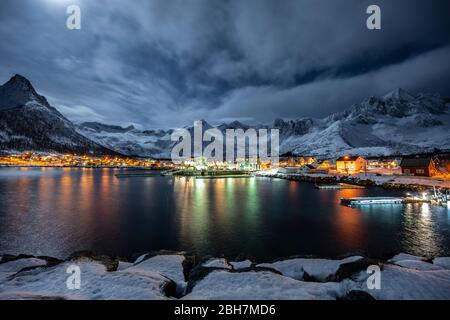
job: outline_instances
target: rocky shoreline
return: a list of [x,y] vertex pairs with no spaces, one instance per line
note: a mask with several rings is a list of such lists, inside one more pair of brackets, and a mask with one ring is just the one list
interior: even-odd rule
[[[21,299],[141,300],[168,299],[209,300],[251,300],[255,299],[268,300],[288,299],[301,300],[341,300],[450,299],[450,258],[443,257],[431,259],[404,254],[399,254],[387,260],[378,260],[357,256],[352,256],[337,260],[294,257],[263,263],[244,258],[238,261],[232,261],[225,258],[199,257],[182,252],[160,251],[141,255],[132,262],[114,257],[98,255],[91,252],[77,252],[62,260],[50,257],[38,257],[26,255],[0,255],[0,300]],[[65,284],[69,275],[66,270],[73,265],[79,266],[81,273],[81,285],[79,290],[69,290]],[[369,265],[379,267],[381,289],[372,291],[367,285]]]
[[[413,183],[400,183],[395,181],[395,179],[382,179],[377,176],[356,176],[324,175],[302,174],[274,174],[267,177],[303,182],[318,184],[327,184],[344,183],[367,187],[381,187],[385,189],[410,191],[417,192],[423,192],[430,189],[431,186],[427,184]],[[440,187],[443,189],[450,190],[450,188]]]

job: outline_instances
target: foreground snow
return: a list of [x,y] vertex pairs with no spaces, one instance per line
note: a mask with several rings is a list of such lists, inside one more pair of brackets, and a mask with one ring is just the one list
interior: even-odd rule
[[[401,299],[450,299],[450,258],[440,257],[430,261],[423,258],[404,254],[399,254],[387,261],[378,263],[381,271],[381,290],[369,290],[366,283],[369,275],[366,271],[369,260],[358,256],[338,260],[297,258],[269,263],[255,264],[248,260],[235,262],[222,258],[212,258],[201,262],[191,263],[197,260],[183,254],[157,254],[140,256],[134,263],[119,261],[108,257],[78,256],[62,261],[32,257],[0,257],[0,299],[86,299],[91,300],[142,299],[155,300],[180,298],[185,299],[230,299],[234,300],[277,299],[316,299],[325,300],[357,298],[362,299],[374,298],[382,300]],[[66,270],[72,265],[79,266],[81,273],[81,286],[79,290],[69,290],[66,283],[69,275]]]
[[137,258],[140,259],[134,265],[124,269],[123,272],[134,274],[144,274],[157,272],[167,277],[175,282],[177,286],[180,293],[184,292],[185,288],[187,284],[184,276],[182,264],[185,259],[184,255],[158,255],[153,257],[146,259]]
[[274,269],[280,272],[285,276],[300,280],[304,280],[306,275],[313,278],[318,281],[325,281],[334,275],[335,275],[341,265],[344,264],[357,261],[364,258],[356,255],[355,257],[351,257],[340,260],[314,259],[307,259],[301,258],[297,259],[285,260],[272,263],[268,263],[257,265],[260,267],[264,267]]
[[450,270],[446,270],[441,268],[423,268],[419,269],[385,264],[381,273],[381,290],[368,290],[365,285],[367,274],[363,273],[360,274],[354,288],[365,291],[378,300],[450,300]]
[[81,285],[80,290],[69,290],[66,284],[69,275],[66,270],[75,262],[66,262],[50,268],[39,268],[29,271],[18,273],[8,281],[2,285],[2,289],[0,289],[0,299],[42,299],[46,298],[59,299],[107,300],[128,299],[144,299],[148,300],[163,299],[167,298],[164,292],[164,288],[170,284],[170,280],[158,273],[149,271],[145,273],[117,271],[118,272],[107,272],[105,267],[102,263],[87,259],[78,261],[75,263],[81,270]]
[[350,288],[350,282],[340,283],[321,283],[303,282],[267,271],[255,272],[256,271],[242,272],[214,271],[198,284],[196,285],[191,293],[184,297],[184,299],[196,300],[200,299],[223,300],[257,300],[261,299],[268,300],[332,300],[343,296]]

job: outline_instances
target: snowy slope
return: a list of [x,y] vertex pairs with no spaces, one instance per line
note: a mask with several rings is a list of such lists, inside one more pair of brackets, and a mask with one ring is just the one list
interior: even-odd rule
[[127,128],[124,128],[97,123],[81,123],[76,129],[78,133],[98,143],[107,148],[125,155],[136,156],[162,158],[170,158],[170,153],[173,143],[171,140],[171,131],[158,130],[154,131],[140,131],[131,126]]
[[[410,154],[437,150],[450,150],[450,105],[448,100],[435,95],[427,95],[421,94],[414,96],[399,88],[381,98],[371,97],[343,112],[333,114],[323,119],[302,118],[297,120],[275,120],[272,125],[253,127],[258,128],[279,129],[280,135],[280,152],[323,157],[334,157],[344,154],[380,155],[403,154]],[[81,124],[78,128],[78,132],[108,148],[130,155],[155,156],[169,157],[172,144],[170,140],[171,131],[156,130],[150,131],[140,131],[133,128],[116,128],[110,130],[111,126],[99,124],[95,125]],[[228,124],[222,124],[216,127],[224,133],[227,129],[247,129],[251,126],[235,121]],[[206,124],[206,129],[212,127]]]
[[[440,150],[450,150],[450,100],[436,95],[413,95],[401,89],[397,89],[382,97],[370,97],[342,112],[336,113],[322,119],[301,118],[296,120],[287,120],[277,119],[270,125],[260,125],[252,128],[273,128],[280,130],[280,150],[282,154],[290,152],[304,156],[334,157],[344,154],[378,155],[407,154]],[[76,126],[48,104],[47,100],[36,92],[29,81],[21,76],[17,75],[0,88],[0,149],[5,150],[30,150],[105,154],[114,151],[123,155],[163,158],[170,158],[171,150],[175,143],[171,141],[172,130],[139,130],[132,126],[123,127],[92,122],[83,123]],[[224,134],[227,129],[247,129],[251,126],[236,121],[217,126]],[[205,122],[204,130],[213,127]],[[185,128],[192,132],[192,124]]]
[[25,78],[19,75],[16,75],[0,88],[0,150],[37,151],[54,151],[64,153],[68,152],[72,153],[91,154],[115,154],[115,153],[79,134],[75,130],[75,126],[52,106],[50,106],[45,98],[37,94],[30,82]]

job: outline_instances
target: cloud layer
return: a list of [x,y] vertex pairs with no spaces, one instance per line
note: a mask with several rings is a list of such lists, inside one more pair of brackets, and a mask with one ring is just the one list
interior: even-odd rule
[[[447,1],[376,0],[382,11],[382,31],[369,31],[366,27],[366,8],[374,1],[296,0],[225,0],[135,0],[131,2],[120,0],[95,1],[79,0],[1,0],[0,5],[1,62],[0,81],[5,82],[12,74],[20,73],[30,78],[40,92],[48,96],[51,102],[73,121],[99,121],[124,125],[133,124],[146,128],[183,126],[201,118],[217,123],[227,119],[267,122],[277,118],[322,117],[345,108],[369,95],[380,95],[399,86],[414,92],[427,91],[450,95],[450,22],[448,16],[450,5]],[[66,30],[66,5],[78,2],[82,11],[82,29],[77,31]]]

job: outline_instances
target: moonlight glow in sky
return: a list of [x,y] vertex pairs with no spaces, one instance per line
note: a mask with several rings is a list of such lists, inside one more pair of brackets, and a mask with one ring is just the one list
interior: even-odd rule
[[[278,118],[323,117],[346,108],[370,95],[381,95],[398,87],[417,93],[422,91],[450,96],[450,26],[450,5],[448,1],[381,0],[377,1],[353,0],[287,0],[283,1],[269,0],[106,0],[102,1],[34,0],[1,0],[0,5],[0,60],[0,82],[5,82],[17,72],[30,79],[40,93],[48,97],[51,103],[72,121],[96,121],[124,125],[134,124],[142,128],[164,128],[191,124],[193,120],[202,118],[214,123],[232,120],[255,122],[269,122]],[[382,31],[371,31],[366,28],[367,7],[376,2],[382,9]],[[82,15],[82,30],[66,29],[66,6],[79,3]]]

